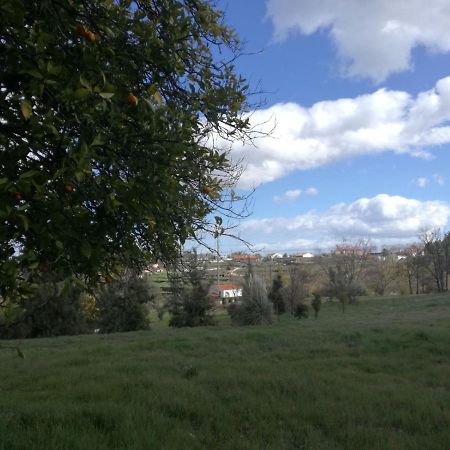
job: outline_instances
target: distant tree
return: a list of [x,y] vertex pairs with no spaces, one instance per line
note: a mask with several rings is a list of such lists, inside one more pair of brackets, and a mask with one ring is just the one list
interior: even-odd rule
[[309,316],[309,309],[307,305],[303,303],[300,303],[296,305],[295,308],[293,315],[297,318],[299,319],[304,318],[308,318]]
[[440,230],[434,230],[422,233],[420,237],[424,247],[424,253],[428,268],[434,279],[437,292],[444,292],[448,290],[448,281],[450,269],[450,232],[444,235]]
[[254,272],[251,267],[245,278],[242,297],[241,301],[230,305],[228,310],[233,323],[239,325],[264,325],[273,323],[274,319],[273,314],[273,305],[268,297],[266,288],[263,282]]
[[380,260],[379,259],[372,261],[369,275],[374,289],[377,294],[382,296],[397,278],[399,274],[399,266],[397,263],[395,255],[391,255],[386,249]]
[[272,287],[270,291],[268,296],[270,301],[273,303],[275,314],[279,315],[284,313],[286,311],[286,307],[285,302],[283,296],[283,285],[282,278],[279,273],[272,281]]
[[313,295],[313,299],[311,303],[311,305],[314,310],[315,314],[315,318],[317,319],[321,308],[321,303],[322,303],[321,299],[321,295],[317,293],[314,293]]
[[309,269],[302,265],[293,264],[288,267],[288,274],[289,282],[283,289],[283,295],[290,313],[294,314],[296,306],[301,303],[303,303],[308,295],[308,284],[311,279],[311,274]]
[[98,328],[101,333],[123,332],[148,329],[150,325],[149,318],[149,308],[155,297],[154,288],[148,279],[139,277],[134,271],[127,270],[117,279],[100,287],[96,295],[96,302],[98,310]]
[[423,274],[426,269],[426,259],[424,253],[423,246],[417,245],[413,245],[405,250],[406,256],[401,262],[401,266],[404,268],[404,272],[407,276],[409,292],[412,296],[412,293],[419,294],[421,286],[423,292],[423,282],[424,276]]
[[169,326],[176,327],[186,327],[207,326],[216,325],[217,322],[214,316],[214,301],[208,296],[208,288],[205,278],[205,274],[201,269],[195,249],[194,251],[184,255],[179,266],[172,270],[170,274],[171,288],[171,292],[168,304],[168,310],[171,315]]
[[354,244],[345,246],[345,250],[339,250],[322,260],[322,267],[326,276],[326,283],[324,289],[324,294],[328,296],[337,298],[342,306],[342,311],[345,312],[345,308],[347,304],[355,303],[357,296],[361,295],[364,291],[362,283],[364,271],[367,265],[369,250],[369,245],[367,241],[360,241]]

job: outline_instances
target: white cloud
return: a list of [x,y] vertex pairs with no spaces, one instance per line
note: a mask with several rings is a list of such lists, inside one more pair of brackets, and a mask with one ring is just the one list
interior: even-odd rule
[[[406,92],[380,89],[372,93],[352,98],[318,102],[307,108],[295,103],[276,104],[269,108],[256,111],[250,117],[251,124],[260,131],[267,133],[274,129],[271,135],[257,138],[252,145],[234,142],[231,147],[231,157],[237,161],[242,159],[247,168],[240,181],[240,187],[251,187],[280,178],[295,170],[306,170],[362,155],[375,154],[388,151],[408,154],[416,157],[431,158],[430,147],[450,143],[450,76],[438,81],[433,89],[419,93],[415,98]],[[228,145],[218,140],[218,144]]]
[[267,0],[267,16],[273,23],[275,40],[284,40],[292,32],[298,32],[309,35],[318,31],[323,31],[330,35],[344,64],[346,72],[351,76],[369,77],[377,81],[385,80],[390,74],[407,70],[412,68],[411,53],[415,47],[422,46],[433,52],[445,53],[450,51],[450,1],[444,0],[352,0]]
[[[442,201],[421,201],[398,196],[391,196],[383,193],[371,198],[362,198],[350,203],[340,203],[323,212],[310,211],[304,214],[293,217],[284,217],[253,219],[243,222],[240,227],[243,236],[248,235],[252,236],[252,242],[259,236],[262,243],[256,243],[254,247],[260,247],[264,245],[268,248],[279,249],[298,248],[301,241],[308,250],[317,247],[329,247],[345,238],[369,238],[376,243],[396,243],[414,241],[421,231],[438,228],[446,228],[450,215],[450,204]],[[264,235],[272,237],[268,243]]]
[[445,178],[438,174],[433,174],[433,178],[436,183],[441,186],[443,186],[445,183]]
[[309,187],[305,192],[306,195],[313,196],[318,195],[319,191],[317,188],[313,187]]
[[275,195],[273,198],[274,201],[278,203],[285,201],[293,201],[299,198],[302,193],[302,190],[298,189],[294,189],[296,190],[290,190],[286,191],[282,196]]
[[425,177],[420,177],[413,181],[418,187],[423,188],[428,184],[428,179]]

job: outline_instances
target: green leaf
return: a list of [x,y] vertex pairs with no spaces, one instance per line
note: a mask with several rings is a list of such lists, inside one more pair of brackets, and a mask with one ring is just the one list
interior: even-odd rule
[[102,93],[99,93],[100,96],[105,99],[111,99],[114,95],[114,93],[100,92]]
[[91,246],[89,242],[87,241],[83,241],[81,245],[81,251],[82,255],[88,259],[90,259],[91,255]]
[[24,100],[21,103],[21,110],[23,117],[27,120],[29,119],[32,113],[32,107],[30,103],[28,101]]
[[91,144],[91,146],[100,146],[104,144],[104,142],[101,136],[99,135],[97,135],[94,139]]
[[23,226],[23,227],[25,231],[28,231],[29,227],[29,220],[27,216],[21,214],[17,214],[17,217],[21,219]]
[[80,84],[84,87],[90,91],[92,90],[91,84],[90,84],[88,80],[87,80],[82,76],[80,76]]
[[26,179],[31,178],[35,176],[40,174],[40,172],[36,170],[29,170],[29,171],[22,173],[19,177],[19,179]]
[[78,99],[83,99],[89,95],[90,94],[90,90],[83,88],[79,88],[74,92],[74,96]]

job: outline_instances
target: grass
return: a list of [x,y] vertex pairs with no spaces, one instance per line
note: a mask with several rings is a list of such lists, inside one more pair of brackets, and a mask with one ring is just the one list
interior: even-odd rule
[[157,324],[148,332],[41,339],[3,343],[7,345],[20,345],[27,357],[22,361],[10,350],[0,350],[0,449],[350,449],[448,449],[450,440],[450,303],[449,296],[435,296],[371,299],[349,308],[343,316],[338,304],[324,304],[319,319],[296,320],[284,316],[275,326],[233,328],[224,317],[217,328],[170,329]]

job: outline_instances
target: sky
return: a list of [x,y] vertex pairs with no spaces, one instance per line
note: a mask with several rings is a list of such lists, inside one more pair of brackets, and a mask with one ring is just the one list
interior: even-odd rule
[[[246,168],[238,184],[239,192],[252,190],[252,215],[241,221],[234,233],[253,244],[254,251],[289,253],[326,250],[345,240],[369,239],[378,248],[416,242],[421,231],[433,229],[449,230],[450,205],[450,0],[244,0],[219,0],[219,7],[225,11],[225,22],[234,28],[245,43],[246,54],[237,61],[235,69],[249,80],[251,87],[262,90],[264,103],[251,113],[251,124],[269,135],[255,140],[253,146],[234,143],[230,155],[236,161],[243,160]],[[222,253],[245,249],[240,242],[221,238]],[[259,103],[261,97],[257,95],[249,100]]]

